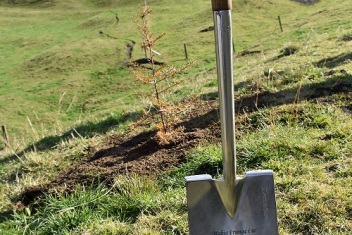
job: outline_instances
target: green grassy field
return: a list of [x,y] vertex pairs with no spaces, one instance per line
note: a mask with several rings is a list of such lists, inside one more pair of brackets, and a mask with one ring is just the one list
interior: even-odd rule
[[[117,176],[113,184],[87,187],[79,186],[73,194],[48,195],[35,212],[30,207],[18,209],[15,204],[24,188],[45,184],[87,155],[87,148],[103,143],[109,135],[128,132],[130,124],[138,118],[140,111],[148,102],[140,97],[146,90],[125,66],[125,45],[130,39],[137,42],[132,59],[144,58],[144,52],[140,49],[141,37],[131,17],[139,12],[139,1],[116,0],[68,0],[18,4],[13,5],[0,0],[0,124],[8,127],[10,148],[4,149],[0,142],[0,234],[188,234],[184,176],[208,172],[221,173],[221,151],[218,143],[202,144],[187,152],[187,161],[156,179],[137,175]],[[258,96],[257,109],[238,114],[237,149],[240,175],[249,169],[274,169],[280,234],[352,234],[352,160],[352,74],[352,19],[352,6],[348,0],[322,0],[316,4],[307,6],[290,1],[276,0],[255,1],[251,0],[234,0],[233,16],[235,55],[235,87],[237,100],[252,96]],[[171,65],[185,64],[184,44],[187,45],[189,57],[196,63],[183,75],[186,79],[174,94],[179,100],[191,94],[201,97],[216,98],[217,89],[213,32],[198,33],[213,24],[210,1],[151,1],[147,3],[153,10],[150,20],[151,28],[155,34],[168,33],[154,48],[162,54],[155,59]],[[281,16],[283,33],[279,27],[277,16]],[[287,52],[294,49],[293,55]]]

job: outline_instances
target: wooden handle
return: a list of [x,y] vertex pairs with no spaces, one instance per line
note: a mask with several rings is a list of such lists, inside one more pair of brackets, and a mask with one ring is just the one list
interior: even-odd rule
[[213,11],[230,10],[232,9],[232,0],[212,0],[212,7]]

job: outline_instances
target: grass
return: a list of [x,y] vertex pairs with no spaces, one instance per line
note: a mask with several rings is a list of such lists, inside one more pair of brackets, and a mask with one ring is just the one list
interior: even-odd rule
[[[59,193],[47,196],[36,212],[30,209],[14,210],[14,203],[24,188],[47,182],[88,154],[87,148],[103,142],[107,135],[126,131],[129,124],[138,118],[140,107],[146,104],[137,97],[144,89],[133,80],[131,73],[121,65],[124,59],[124,45],[128,40],[141,41],[131,18],[138,10],[138,1],[90,1],[86,0],[12,5],[0,1],[0,33],[7,37],[0,37],[0,107],[0,120],[7,125],[12,149],[0,151],[0,234],[188,234],[184,176],[205,173],[221,177],[221,147],[215,143],[199,146],[187,154],[187,162],[156,179],[131,175],[117,177],[111,186],[78,186],[72,195]],[[307,6],[275,0],[261,2],[238,0],[234,2],[233,18],[236,53],[235,58],[235,86],[237,99],[258,95],[258,102],[264,104],[256,109],[240,113],[237,117],[237,134],[238,169],[240,174],[253,169],[274,169],[280,234],[349,234],[352,229],[352,169],[351,72],[351,53],[345,49],[351,46],[351,7],[349,1],[324,0],[315,5]],[[184,76],[188,78],[183,87],[179,87],[175,95],[178,100],[192,91],[203,97],[216,98],[216,83],[213,32],[197,33],[213,24],[209,3],[198,1],[149,1],[153,9],[151,24],[155,34],[168,32],[155,49],[163,54],[158,60],[177,65],[184,63],[183,44],[187,44],[189,56],[197,62]],[[251,55],[239,56],[242,50],[256,50],[260,52]],[[279,14],[282,20],[284,32],[280,32],[277,20]],[[136,47],[134,58],[144,57],[143,52]],[[269,93],[274,97],[268,101],[260,95]],[[119,39],[101,36],[100,30]],[[115,13],[119,15],[120,21],[116,26]],[[296,49],[294,54],[286,53],[290,48]]]
[[[113,185],[109,189],[103,186],[96,188],[78,188],[74,194],[48,197],[45,202],[46,206],[39,210],[34,215],[28,210],[21,214],[15,214],[14,217],[20,224],[11,224],[7,230],[15,234],[19,228],[24,228],[28,234],[34,233],[39,234],[54,234],[61,230],[62,234],[71,234],[73,229],[79,234],[91,231],[95,234],[158,234],[178,231],[184,233],[186,232],[186,217],[184,214],[185,207],[182,190],[178,189],[162,189],[161,185],[150,179],[137,176],[130,176],[128,177],[118,177]],[[162,230],[159,229],[162,224]]]
[[[1,90],[0,94],[6,95],[6,99],[0,100],[5,110],[1,119],[10,127],[9,132],[11,136],[19,133],[30,136],[31,134],[26,127],[26,116],[35,121],[34,109],[39,115],[37,122],[44,123],[46,128],[50,130],[61,129],[55,122],[59,121],[64,126],[78,122],[83,116],[99,117],[99,111],[104,110],[104,105],[109,102],[108,107],[115,107],[119,105],[123,111],[123,102],[127,103],[124,107],[132,107],[136,101],[131,104],[128,101],[134,87],[124,82],[128,72],[113,67],[120,59],[116,53],[116,50],[119,46],[116,40],[102,38],[95,27],[90,25],[91,17],[96,17],[101,27],[112,22],[107,21],[113,15],[107,10],[94,10],[90,8],[77,14],[76,8],[65,10],[60,6],[53,8],[46,8],[39,10],[35,8],[3,7],[2,11],[7,13],[2,14],[4,18],[9,19],[13,18],[12,25],[2,26],[2,34],[8,36],[1,42],[7,63],[1,62],[3,74],[2,80],[7,81]],[[12,124],[11,119],[5,114],[10,112],[20,117],[14,118],[17,122]],[[131,86],[129,94],[115,91],[125,89]],[[115,110],[110,108],[104,115]],[[21,14],[22,18],[12,16]],[[15,101],[20,106],[13,106]],[[32,22],[28,28],[28,21]],[[122,96],[125,100],[119,101]]]

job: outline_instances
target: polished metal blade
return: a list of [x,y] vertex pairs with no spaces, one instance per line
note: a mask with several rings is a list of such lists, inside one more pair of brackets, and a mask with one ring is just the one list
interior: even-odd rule
[[257,171],[247,172],[246,176],[239,180],[233,193],[238,199],[237,208],[233,217],[228,214],[226,209],[223,204],[216,186],[217,180],[212,179],[210,175],[199,175],[187,177],[186,176],[189,231],[189,235],[219,235],[226,234],[230,235],[235,234],[272,235],[278,235],[276,204],[274,187],[273,172],[269,170]]

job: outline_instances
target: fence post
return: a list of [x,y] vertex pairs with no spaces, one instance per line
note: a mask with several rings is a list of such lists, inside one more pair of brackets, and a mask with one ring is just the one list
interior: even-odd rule
[[9,147],[8,136],[7,130],[5,125],[2,125],[1,127],[3,136],[4,144],[4,149],[8,148]]
[[278,19],[280,27],[281,32],[283,32],[283,30],[280,16],[278,16]]
[[187,46],[185,43],[184,46],[185,58],[188,59]]

